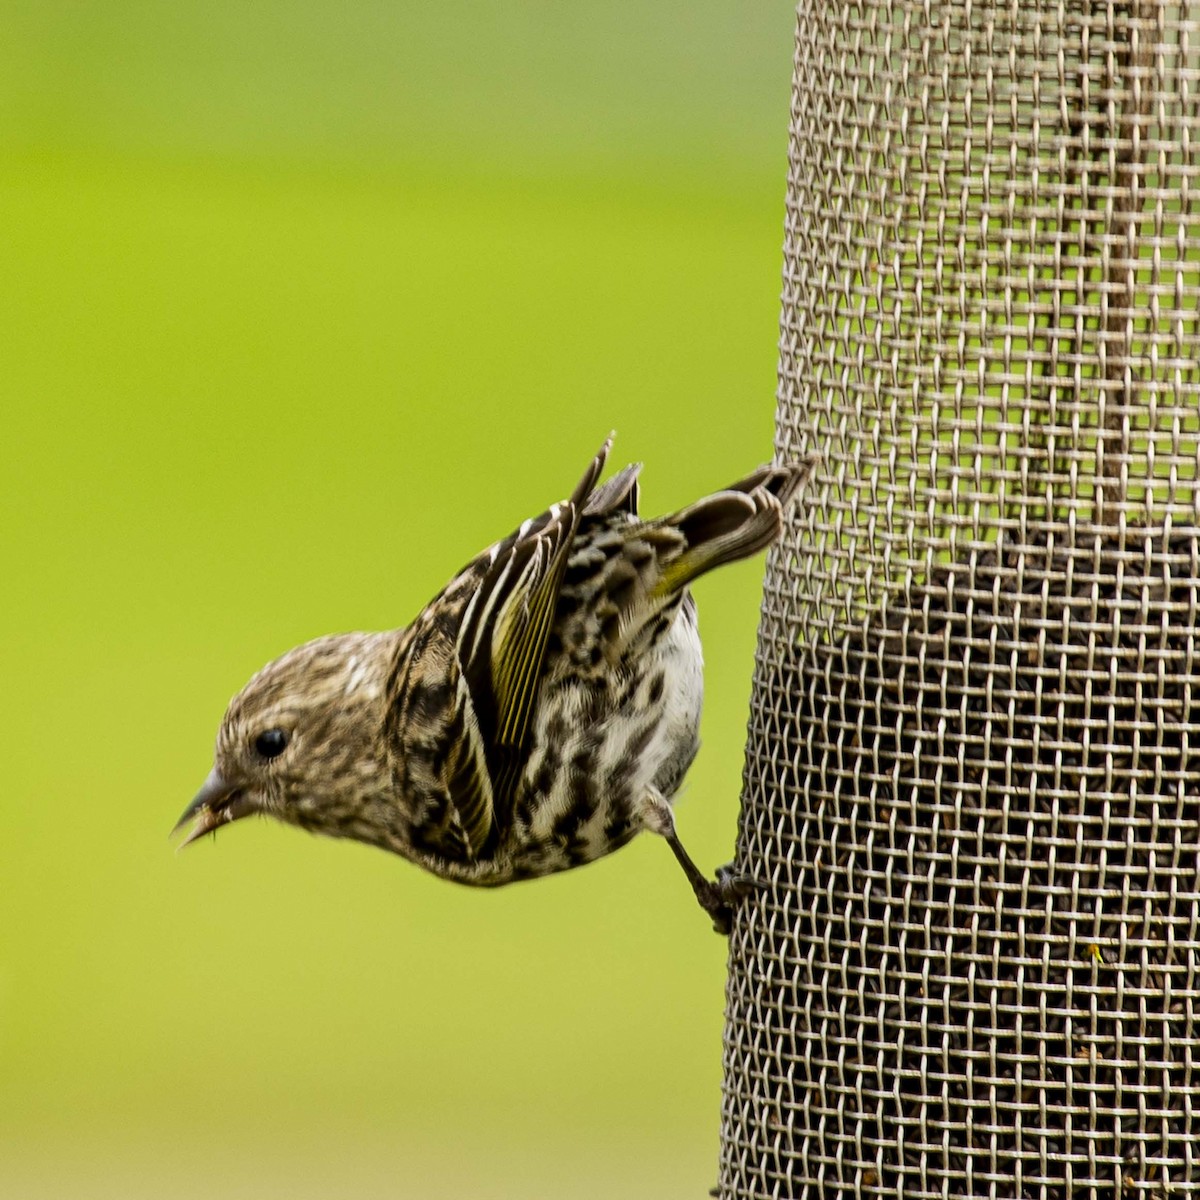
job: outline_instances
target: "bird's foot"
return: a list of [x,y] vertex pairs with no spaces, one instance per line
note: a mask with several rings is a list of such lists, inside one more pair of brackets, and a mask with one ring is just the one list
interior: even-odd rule
[[744,900],[766,885],[746,874],[736,871],[731,863],[717,869],[715,880],[701,880],[693,884],[697,900],[713,921],[713,928],[718,933],[728,936],[731,930],[734,913]]
[[737,871],[731,864],[718,868],[715,879],[710,880],[701,872],[683,846],[676,831],[673,812],[669,803],[657,789],[650,788],[645,795],[642,816],[644,827],[665,838],[689,881],[699,903],[712,919],[714,931],[727,936],[731,930],[734,912],[747,897],[764,885],[750,876]]

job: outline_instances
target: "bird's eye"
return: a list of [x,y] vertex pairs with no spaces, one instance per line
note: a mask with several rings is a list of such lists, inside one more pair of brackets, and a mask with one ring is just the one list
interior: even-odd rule
[[282,753],[288,744],[288,735],[283,729],[273,728],[259,733],[254,740],[255,751],[264,759],[273,759]]

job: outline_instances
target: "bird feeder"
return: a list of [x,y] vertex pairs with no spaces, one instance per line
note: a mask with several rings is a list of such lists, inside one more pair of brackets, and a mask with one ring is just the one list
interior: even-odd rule
[[777,429],[778,459],[818,450],[823,464],[768,563],[750,725],[737,863],[766,885],[739,913],[731,940],[719,1189],[722,1200],[806,1197],[1169,1197],[1200,1194],[1200,125],[1200,4],[1086,0],[939,3],[934,0],[803,0],[798,11],[790,142]]

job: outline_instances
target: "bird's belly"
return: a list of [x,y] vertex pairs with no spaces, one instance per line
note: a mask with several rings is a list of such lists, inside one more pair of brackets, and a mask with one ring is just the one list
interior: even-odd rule
[[563,683],[542,696],[532,747],[515,806],[513,824],[506,848],[513,879],[550,873],[596,859],[624,845],[641,827],[640,812],[647,793],[655,788],[669,799],[678,787],[698,748],[698,732],[703,696],[702,657],[693,604],[689,601],[681,606],[669,628],[652,647],[639,654],[627,679],[617,681],[598,700],[594,687]]

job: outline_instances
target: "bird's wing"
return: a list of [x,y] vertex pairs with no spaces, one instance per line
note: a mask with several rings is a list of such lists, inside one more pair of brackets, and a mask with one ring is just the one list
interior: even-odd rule
[[486,551],[464,569],[422,613],[403,642],[390,681],[384,733],[405,790],[414,806],[414,836],[421,848],[459,862],[487,856],[511,814],[512,797],[527,750],[527,739],[558,595],[571,546],[587,500],[604,465],[611,443],[611,437],[595,456],[571,497],[522,525],[513,535]]
[[[452,862],[471,862],[480,857],[491,837],[493,825],[492,789],[482,740],[466,681],[457,661],[447,608],[429,607],[405,633],[390,674],[383,727],[384,743],[406,808],[413,847]],[[438,598],[451,612],[462,610],[451,587]]]
[[611,436],[592,460],[571,497],[524,524],[514,534],[488,551],[482,577],[464,612],[457,639],[457,650],[485,747],[495,805],[502,809],[510,801],[523,761],[549,635],[570,549],[587,501],[604,466],[611,444]]

